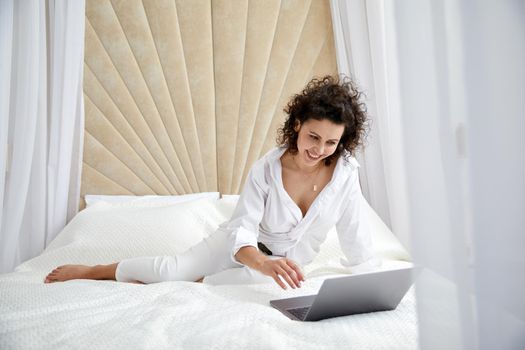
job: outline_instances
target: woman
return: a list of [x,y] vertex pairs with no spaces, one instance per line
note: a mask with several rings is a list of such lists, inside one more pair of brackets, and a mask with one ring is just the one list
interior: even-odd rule
[[371,259],[371,238],[357,171],[358,164],[353,156],[365,137],[367,118],[365,107],[360,100],[360,93],[351,81],[328,76],[321,79],[313,79],[300,94],[294,96],[285,109],[288,116],[278,135],[279,147],[269,152],[252,166],[232,218],[220,226],[216,232],[184,253],[176,256],[143,257],[127,259],[115,264],[90,266],[66,265],[56,268],[45,279],[45,283],[75,279],[108,279],[126,282],[151,283],[172,280],[194,281],[214,284],[229,283],[252,283],[274,281],[284,289],[300,287],[304,277],[300,267],[312,261],[330,228],[336,225],[341,247],[346,257],[342,262],[346,266],[361,264]]

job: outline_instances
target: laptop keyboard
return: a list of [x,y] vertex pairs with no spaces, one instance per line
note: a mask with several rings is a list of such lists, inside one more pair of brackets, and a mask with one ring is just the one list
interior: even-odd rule
[[310,308],[310,306],[306,307],[292,309],[288,309],[287,311],[298,318],[298,319],[303,320],[305,319],[307,313]]

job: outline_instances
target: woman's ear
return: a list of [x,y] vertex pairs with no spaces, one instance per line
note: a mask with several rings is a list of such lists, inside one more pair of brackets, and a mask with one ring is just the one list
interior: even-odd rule
[[299,132],[301,124],[299,120],[296,120],[294,126],[294,130],[295,132]]

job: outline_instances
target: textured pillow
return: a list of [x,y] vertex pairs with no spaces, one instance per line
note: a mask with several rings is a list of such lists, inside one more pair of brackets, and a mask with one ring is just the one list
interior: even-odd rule
[[181,203],[194,200],[207,198],[212,199],[219,199],[220,195],[219,192],[204,192],[200,193],[188,194],[183,195],[163,196],[152,195],[142,196],[116,195],[85,195],[86,208],[99,202],[104,202],[116,204],[129,203],[139,206],[144,205],[161,205],[159,206]]
[[15,271],[36,270],[48,270],[63,264],[85,264],[89,265],[104,264],[119,261],[125,258],[141,256],[171,255],[183,252],[217,229],[219,224],[229,219],[233,205],[224,206],[220,200],[201,199],[172,205],[160,206],[150,203],[125,202],[119,203],[98,202],[78,213],[48,246],[42,254],[18,266]]

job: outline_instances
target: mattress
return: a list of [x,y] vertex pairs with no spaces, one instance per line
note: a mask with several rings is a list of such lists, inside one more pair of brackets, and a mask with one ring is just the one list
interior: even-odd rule
[[[333,318],[315,322],[292,321],[269,305],[269,300],[316,293],[324,279],[357,272],[339,265],[341,255],[335,231],[329,233],[316,260],[303,268],[307,278],[302,288],[283,290],[276,284],[224,285],[212,285],[188,282],[166,282],[147,285],[121,283],[113,281],[75,280],[60,283],[44,284],[42,278],[55,267],[66,263],[99,264],[114,262],[127,257],[146,255],[176,254],[194,244],[210,233],[231,214],[234,203],[217,200],[201,200],[177,205],[149,206],[99,203],[80,212],[57,237],[42,254],[22,264],[12,273],[0,275],[0,349],[247,349],[417,349],[417,320],[413,287],[408,292],[395,310]],[[373,216],[374,239],[376,254],[382,261],[382,269],[409,265],[407,253]]]

